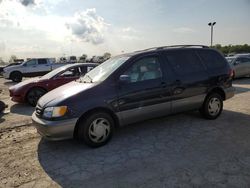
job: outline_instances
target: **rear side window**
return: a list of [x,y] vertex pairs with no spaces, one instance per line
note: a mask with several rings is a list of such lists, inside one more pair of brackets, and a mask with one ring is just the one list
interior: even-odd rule
[[238,57],[236,61],[240,63],[249,63],[250,62],[250,58],[240,57],[239,59]]
[[47,60],[45,59],[38,59],[38,63],[39,65],[43,64],[47,64]]
[[203,71],[204,69],[204,68],[200,61],[198,56],[196,55],[194,51],[189,50],[185,51],[183,51],[179,50],[181,51],[166,52],[165,56],[166,54],[167,59],[171,66],[177,74],[182,75],[190,74]]
[[198,52],[201,58],[205,64],[208,69],[216,69],[224,67],[226,62],[225,61],[221,55],[214,51],[208,50],[199,50]]

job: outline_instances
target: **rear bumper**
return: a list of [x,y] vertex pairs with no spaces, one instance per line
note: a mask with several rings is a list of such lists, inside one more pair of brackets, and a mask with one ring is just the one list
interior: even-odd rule
[[225,100],[232,98],[235,94],[235,88],[233,87],[228,88],[224,89],[225,93]]
[[73,119],[56,121],[50,121],[41,119],[36,116],[35,111],[32,115],[32,119],[33,123],[36,128],[38,133],[43,137],[48,140],[61,140],[73,138],[74,133],[74,129],[77,121],[77,118]]

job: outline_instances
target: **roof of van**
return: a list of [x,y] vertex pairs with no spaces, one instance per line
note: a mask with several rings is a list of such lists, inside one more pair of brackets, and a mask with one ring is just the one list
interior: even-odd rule
[[130,53],[122,54],[119,56],[131,56],[147,52],[157,51],[171,49],[177,49],[192,48],[198,48],[209,49],[213,49],[208,47],[209,46],[201,45],[172,45],[170,46],[163,46],[150,48],[142,50],[135,51]]

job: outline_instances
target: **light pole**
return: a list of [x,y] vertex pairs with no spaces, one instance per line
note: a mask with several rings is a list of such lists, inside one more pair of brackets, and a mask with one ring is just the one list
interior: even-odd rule
[[207,24],[211,27],[211,48],[213,45],[213,28],[216,23],[217,22],[211,22]]

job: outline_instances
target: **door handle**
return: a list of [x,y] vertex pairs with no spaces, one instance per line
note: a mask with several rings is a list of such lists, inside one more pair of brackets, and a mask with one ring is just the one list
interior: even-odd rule
[[181,80],[177,80],[179,79],[175,80],[174,85],[181,85]]
[[166,82],[162,82],[161,85],[161,87],[166,88],[167,86]]

